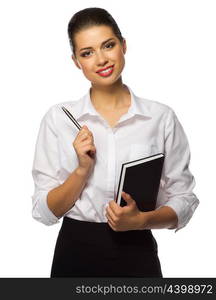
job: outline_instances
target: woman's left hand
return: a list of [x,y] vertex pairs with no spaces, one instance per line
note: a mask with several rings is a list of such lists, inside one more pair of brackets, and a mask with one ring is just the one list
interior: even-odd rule
[[127,203],[127,205],[123,207],[119,206],[114,200],[110,201],[109,204],[106,209],[106,218],[107,216],[109,226],[115,231],[139,230],[144,229],[144,215],[145,213],[140,211],[137,206],[136,203],[128,193],[122,192],[122,196],[123,198]]

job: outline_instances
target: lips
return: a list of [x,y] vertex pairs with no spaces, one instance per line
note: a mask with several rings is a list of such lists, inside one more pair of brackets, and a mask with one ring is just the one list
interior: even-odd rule
[[105,77],[110,76],[112,74],[114,67],[114,65],[98,70],[96,73],[98,73],[100,76]]

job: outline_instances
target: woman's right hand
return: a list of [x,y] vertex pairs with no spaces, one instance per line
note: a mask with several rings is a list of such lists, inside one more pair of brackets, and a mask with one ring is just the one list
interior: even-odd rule
[[96,149],[94,144],[93,135],[86,125],[84,125],[78,133],[73,143],[73,146],[76,152],[79,162],[79,170],[81,170],[83,175],[89,175],[92,170],[93,166],[94,166],[95,160]]

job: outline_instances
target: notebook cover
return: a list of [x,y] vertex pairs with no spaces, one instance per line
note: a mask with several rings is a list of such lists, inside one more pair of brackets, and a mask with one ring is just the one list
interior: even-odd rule
[[[160,153],[162,157],[157,158],[147,161],[141,163],[134,166],[126,167],[125,176],[123,179],[122,177],[124,165],[127,166],[128,163],[123,164],[121,172],[116,200],[117,201],[120,190],[120,181],[124,179],[123,187],[123,191],[131,195],[131,197],[135,200],[138,207],[140,211],[150,211],[155,209],[162,171],[164,160],[164,154]],[[121,196],[120,206],[124,206],[127,204]],[[150,157],[154,158],[159,154],[151,156]]]

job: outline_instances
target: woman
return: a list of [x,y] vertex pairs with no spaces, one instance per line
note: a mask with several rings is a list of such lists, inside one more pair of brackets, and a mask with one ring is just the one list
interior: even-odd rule
[[[61,217],[64,217],[57,241],[52,264],[51,277],[95,276],[146,277],[163,277],[157,250],[157,244],[150,229],[160,228],[179,229],[185,226],[193,214],[199,202],[193,193],[194,179],[188,168],[190,157],[190,152],[186,136],[173,110],[161,103],[136,97],[127,85],[123,84],[121,75],[125,64],[126,42],[112,16],[106,10],[99,8],[87,8],[76,13],[69,22],[68,29],[73,61],[91,83],[91,87],[86,95],[77,101],[69,101],[52,106],[43,118],[38,136],[32,173],[35,184],[35,192],[33,196],[33,217],[48,226],[57,223]],[[116,192],[121,166],[123,162],[162,152],[166,155],[163,168],[156,209],[148,212],[141,212],[130,195],[123,192],[122,196],[127,204],[124,208],[115,203]],[[80,132],[61,110],[62,104],[68,109],[82,126]]]

